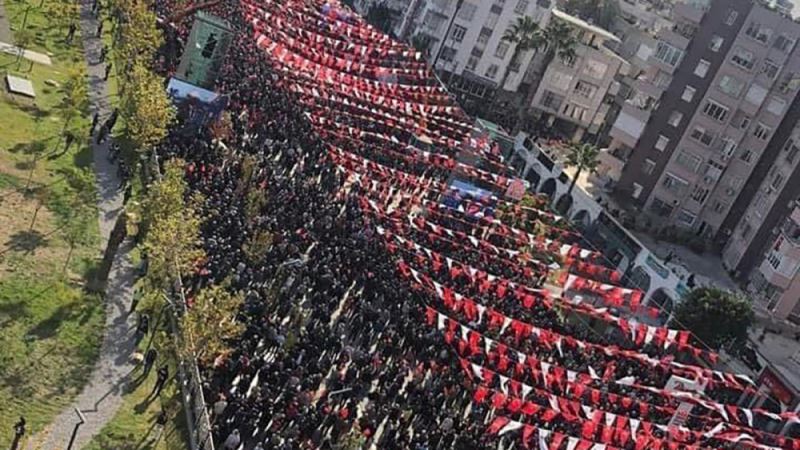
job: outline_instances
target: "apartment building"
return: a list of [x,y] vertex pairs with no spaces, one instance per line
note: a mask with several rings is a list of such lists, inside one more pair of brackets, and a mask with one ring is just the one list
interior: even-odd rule
[[732,209],[757,164],[762,160],[795,99],[798,90],[785,81],[800,71],[800,58],[794,52],[795,43],[800,35],[800,25],[776,11],[749,0],[695,0],[675,5],[673,12],[676,27],[659,32],[656,51],[650,58],[650,65],[630,101],[623,109],[611,131],[613,152],[627,159],[617,187],[619,199],[631,203],[651,217],[654,222],[685,228],[706,236],[725,236],[725,219],[738,220]]
[[[768,241],[760,262],[749,277],[748,290],[753,300],[760,306],[771,313],[776,319],[786,319],[790,317],[796,321],[800,321],[800,274],[798,270],[800,266],[800,203],[794,201],[789,215],[784,217],[781,224],[776,228],[774,238]],[[795,149],[799,148],[793,145]]]
[[608,31],[590,24],[583,20],[558,10],[554,9],[551,16],[551,20],[564,22],[571,26],[578,41],[575,51],[576,57],[569,61],[554,59],[546,69],[531,104],[532,108],[549,117],[550,125],[557,125],[568,134],[572,134],[579,141],[585,131],[595,135],[605,122],[610,106],[609,96],[615,96],[619,88],[618,77],[627,75],[630,65],[612,49],[620,43],[620,39]]
[[525,71],[534,52],[528,51],[523,54],[516,65],[510,66],[514,45],[502,40],[505,30],[520,17],[529,16],[543,27],[547,24],[550,14],[550,0],[426,0],[417,5],[416,17],[407,36],[429,42],[429,53],[435,61],[437,54],[436,68],[450,88],[457,92],[479,99],[490,97],[508,71],[504,88],[510,91],[516,91],[522,83]]

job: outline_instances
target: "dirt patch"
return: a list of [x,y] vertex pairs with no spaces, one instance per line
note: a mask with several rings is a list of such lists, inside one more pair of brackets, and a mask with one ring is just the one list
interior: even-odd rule
[[[43,205],[36,214],[38,200],[33,196],[27,196],[13,189],[0,189],[0,279],[9,274],[19,270],[33,271],[37,273],[51,273],[53,269],[66,259],[67,249],[57,231],[53,214]],[[36,217],[35,224],[31,227],[35,213]]]

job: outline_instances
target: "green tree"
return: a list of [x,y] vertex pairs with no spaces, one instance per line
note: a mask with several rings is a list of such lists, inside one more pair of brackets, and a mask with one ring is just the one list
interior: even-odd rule
[[514,47],[509,64],[507,65],[499,86],[503,89],[510,73],[511,68],[516,66],[519,71],[520,62],[519,59],[522,53],[532,49],[537,38],[541,31],[537,23],[529,16],[523,16],[516,19],[505,31],[501,39]]
[[142,64],[135,63],[129,76],[129,82],[122,99],[120,113],[125,125],[126,136],[137,150],[141,152],[147,152],[167,135],[169,126],[175,117],[175,110],[164,88],[161,78]]
[[61,232],[70,247],[61,273],[65,272],[71,260],[75,247],[79,244],[90,244],[88,231],[92,223],[97,220],[96,209],[96,189],[94,172],[87,168],[72,167],[63,171],[64,177],[69,189],[72,193],[69,205],[70,215],[61,227]]
[[571,194],[578,179],[584,170],[588,170],[593,173],[599,164],[598,156],[600,151],[595,145],[587,143],[582,144],[574,144],[570,146],[565,163],[569,167],[576,168],[576,172],[572,179],[566,194],[568,196]]
[[45,10],[49,18],[52,18],[59,27],[63,28],[67,28],[70,24],[75,23],[79,20],[79,3],[72,0],[48,0],[45,4]]
[[557,58],[566,62],[573,61],[576,55],[575,51],[578,42],[573,33],[572,26],[557,20],[552,20],[546,28],[538,30],[530,39],[530,47],[538,52],[544,52],[541,63],[534,75],[534,80],[528,90],[524,100],[520,105],[518,111],[518,119],[512,135],[516,135],[516,133],[524,128],[524,122],[527,110],[533,99],[538,89],[545,72],[552,62]]
[[617,0],[566,0],[563,5],[563,10],[568,13],[581,18],[603,28],[608,29],[612,28],[617,17],[619,17],[620,9]]
[[35,35],[33,31],[27,28],[24,28],[19,30],[14,33],[14,39],[15,43],[18,48],[16,61],[17,65],[17,70],[20,69],[24,51],[29,49],[30,46],[34,43],[35,39]]
[[186,201],[187,186],[184,177],[184,162],[180,160],[172,160],[166,163],[163,176],[151,186],[144,200],[142,215],[145,238],[143,244],[149,262],[146,280],[150,289],[159,292],[167,288],[184,273],[188,273],[204,255],[199,240],[201,222],[196,212],[199,199]]
[[391,32],[392,18],[391,10],[383,4],[378,4],[373,6],[368,10],[367,17],[367,21],[381,31],[388,34]]
[[155,59],[155,54],[163,42],[163,35],[157,24],[157,15],[148,7],[148,2],[139,0],[132,0],[128,1],[114,1],[114,7],[118,9],[122,19],[119,32],[120,39],[119,44],[115,46],[117,61],[129,63],[132,67],[138,64],[149,67]]
[[58,106],[58,110],[61,117],[64,122],[62,133],[65,133],[72,121],[76,118],[87,115],[89,108],[89,100],[88,89],[86,81],[86,70],[83,65],[70,71],[67,79],[62,86],[61,91],[63,95],[62,99]]
[[38,162],[40,158],[44,155],[47,150],[47,144],[43,141],[38,141],[38,140],[31,143],[25,147],[25,152],[32,156],[32,160],[28,163],[30,167],[28,177],[26,181],[25,190],[28,191],[32,182],[33,175]]
[[751,301],[746,297],[733,293],[715,288],[699,288],[692,291],[677,305],[670,325],[689,330],[701,341],[715,350],[719,350],[723,345],[731,343],[742,343],[746,340],[748,328],[752,325],[754,318]]
[[204,363],[212,361],[219,355],[226,353],[230,350],[227,342],[235,338],[241,334],[244,328],[243,324],[235,319],[243,300],[242,293],[231,293],[228,288],[229,283],[225,282],[221,285],[215,285],[202,289],[194,299],[191,305],[181,319],[180,325],[181,333],[180,351],[186,357],[195,358]]

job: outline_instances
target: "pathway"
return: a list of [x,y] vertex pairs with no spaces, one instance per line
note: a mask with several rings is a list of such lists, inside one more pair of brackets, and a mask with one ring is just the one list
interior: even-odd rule
[[39,64],[50,66],[52,63],[51,59],[48,55],[28,50],[24,50],[13,45],[14,39],[8,15],[4,5],[4,1],[0,0],[0,52],[2,52],[16,56],[21,52],[23,58]]
[[[98,360],[89,381],[73,404],[60,413],[45,430],[29,439],[27,450],[58,450],[66,447],[78,419],[74,408],[79,408],[86,418],[86,423],[80,427],[72,449],[80,449],[112,419],[122,402],[123,389],[127,376],[133,368],[130,357],[134,348],[132,322],[127,313],[132,295],[132,288],[135,277],[129,253],[132,247],[130,240],[123,242],[113,261],[106,293],[106,329]],[[102,145],[92,144],[98,194],[99,223],[102,242],[107,242],[116,220],[122,210],[122,199],[116,167],[108,161],[108,142]],[[98,111],[102,122],[110,113],[106,82],[103,81],[104,65],[98,63],[102,42],[95,36],[96,20],[91,14],[91,0],[81,0],[81,29],[88,69],[90,99],[93,106],[93,112]]]
[[7,14],[6,10],[4,6],[5,1],[0,0],[0,41],[9,42],[13,42],[13,34],[11,30],[10,21]]

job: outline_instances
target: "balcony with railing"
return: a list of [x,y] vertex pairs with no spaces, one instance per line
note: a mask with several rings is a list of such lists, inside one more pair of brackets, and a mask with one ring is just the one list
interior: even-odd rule
[[710,0],[686,0],[677,4],[676,4],[673,10],[674,17],[682,18],[694,23],[699,24],[709,9],[710,7]]

